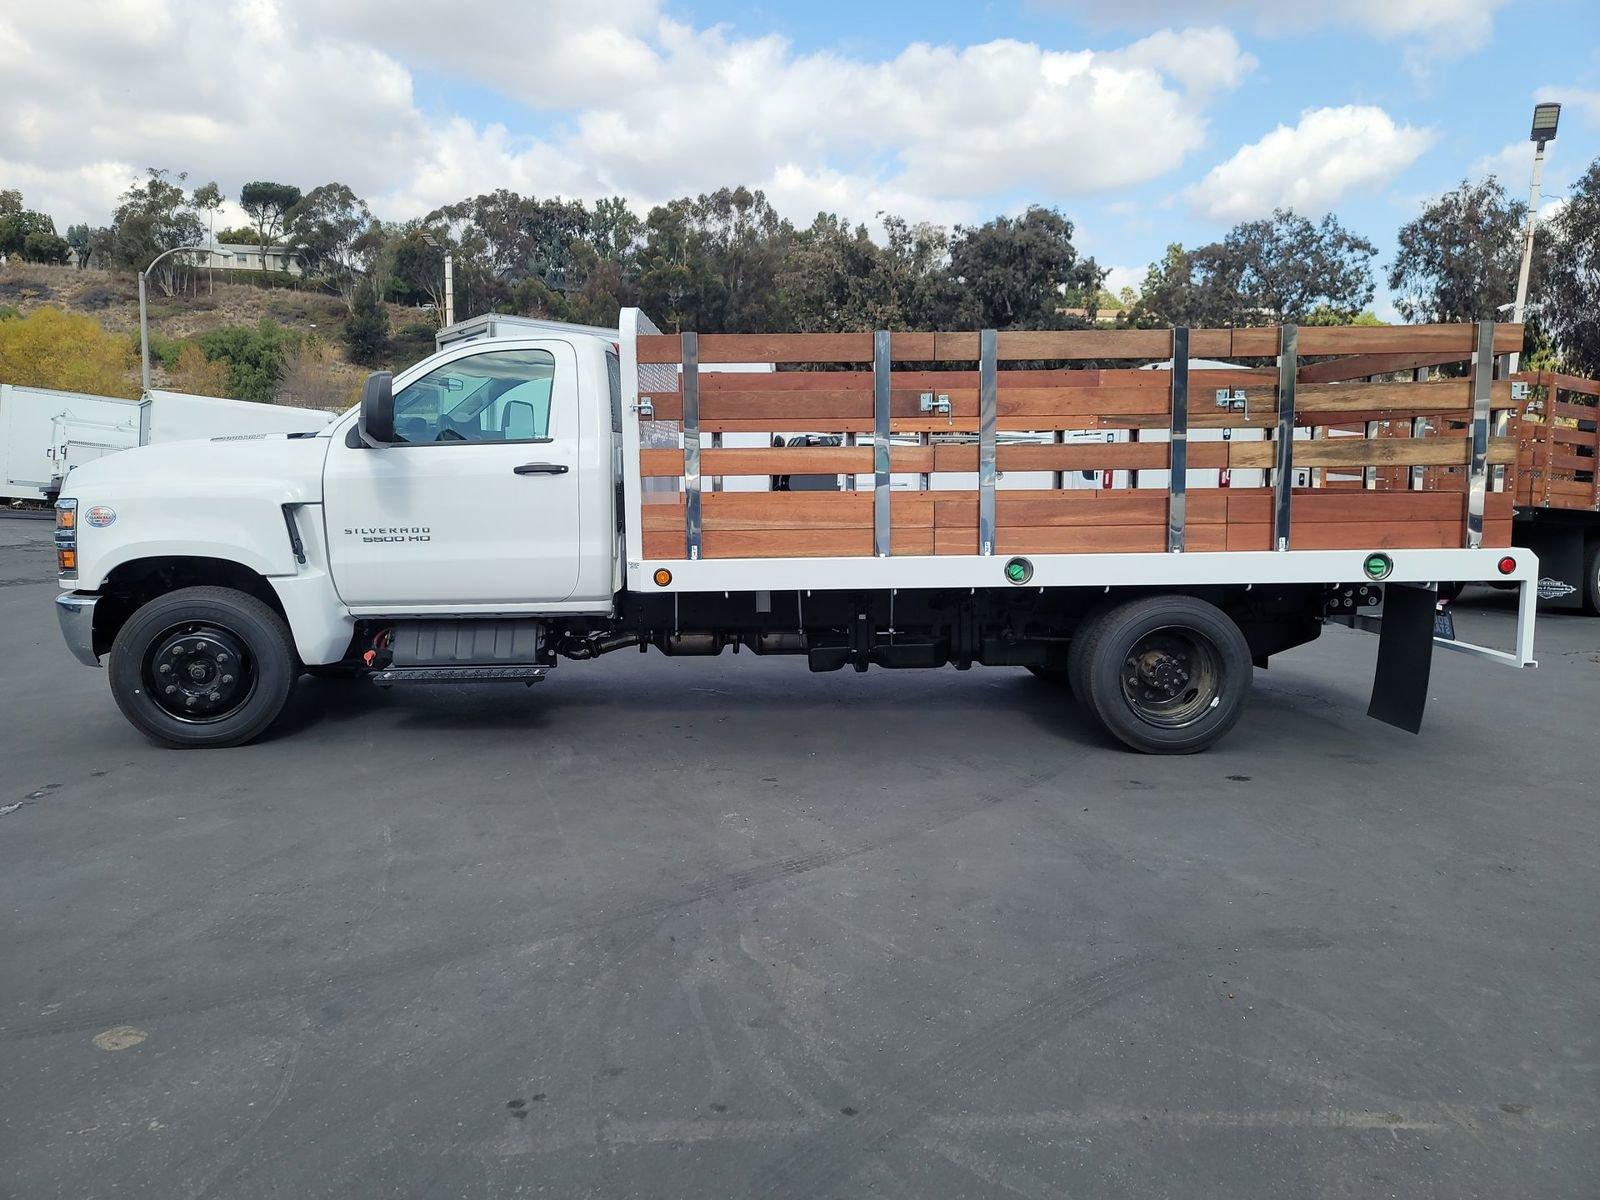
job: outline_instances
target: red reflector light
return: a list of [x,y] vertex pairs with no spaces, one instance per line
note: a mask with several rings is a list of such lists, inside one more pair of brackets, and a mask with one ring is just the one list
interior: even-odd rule
[[1512,556],[1507,556],[1500,559],[1497,565],[1499,572],[1503,575],[1510,575],[1516,570],[1516,561]]

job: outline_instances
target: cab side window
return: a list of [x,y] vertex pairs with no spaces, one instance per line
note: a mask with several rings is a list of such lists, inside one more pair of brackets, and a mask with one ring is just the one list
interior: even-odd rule
[[395,397],[395,418],[398,440],[412,444],[535,442],[550,440],[551,400],[555,369],[555,357],[545,350],[491,350],[452,361],[434,369],[405,387]]

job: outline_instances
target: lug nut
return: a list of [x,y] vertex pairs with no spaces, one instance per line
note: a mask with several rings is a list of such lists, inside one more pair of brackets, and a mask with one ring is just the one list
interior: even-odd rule
[[191,695],[185,698],[185,702],[186,706],[193,706],[197,701],[197,697]]
[[224,684],[231,684],[235,678],[231,675],[226,675],[226,674],[221,677],[221,682]]
[[207,699],[212,702],[216,702],[220,700],[220,693],[216,692],[212,692],[208,695]]
[[171,669],[170,664],[161,664],[159,667],[159,673],[170,673]]
[[165,687],[164,692],[169,695],[174,694],[177,690],[175,685],[170,684]]

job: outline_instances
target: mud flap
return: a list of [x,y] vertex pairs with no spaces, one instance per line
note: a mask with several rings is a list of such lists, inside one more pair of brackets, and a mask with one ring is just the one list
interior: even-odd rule
[[1415,734],[1420,730],[1427,699],[1433,647],[1437,593],[1435,587],[1395,583],[1385,589],[1378,658],[1368,716]]

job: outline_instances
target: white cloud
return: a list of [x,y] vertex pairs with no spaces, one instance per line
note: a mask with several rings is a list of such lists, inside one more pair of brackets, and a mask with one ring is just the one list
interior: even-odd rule
[[1129,288],[1137,295],[1141,290],[1148,272],[1148,266],[1114,265],[1108,268],[1104,284],[1105,289],[1115,296],[1119,296],[1124,288]]
[[1600,90],[1586,90],[1572,87],[1554,86],[1542,86],[1533,94],[1538,102],[1560,102],[1563,106],[1563,117],[1567,117],[1575,108],[1579,116],[1591,124],[1600,125]]
[[[587,0],[542,0],[535,20],[521,4],[490,6],[475,13],[469,37],[460,33],[458,6],[448,0],[241,0],[204,6],[157,0],[111,6],[90,26],[79,9],[47,0],[14,0],[0,11],[0,71],[12,100],[0,132],[0,165],[60,220],[105,220],[110,198],[147,165],[192,170],[191,184],[216,177],[230,193],[251,177],[282,178],[307,188],[337,178],[369,197],[385,216],[408,216],[493,187],[591,198],[615,192],[641,204],[737,182],[768,186],[786,214],[805,221],[823,206],[866,220],[880,207],[947,220],[975,216],[997,196],[1023,191],[1049,201],[1136,185],[1171,171],[1205,142],[1209,99],[1247,76],[1256,64],[1223,29],[1166,30],[1109,51],[1057,51],[1010,39],[965,46],[912,45],[878,60],[826,52],[799,53],[782,37],[743,37],[724,27],[699,28],[666,15],[659,0],[615,0],[600,18]],[[440,81],[498,92],[522,112],[485,123],[418,97],[409,64],[427,67],[431,98]]]
[[1294,127],[1280,125],[1256,142],[1241,147],[1231,158],[1215,167],[1185,194],[1197,213],[1221,221],[1260,217],[1279,207],[1292,208],[1304,215],[1318,215],[1329,210],[1344,194],[1354,189],[1371,190],[1385,185],[1420,156],[1433,143],[1432,131],[1397,124],[1380,108],[1368,106],[1307,109]]
[[[1468,177],[1475,180],[1490,175],[1495,175],[1506,188],[1514,193],[1520,188],[1525,188],[1531,172],[1535,147],[1528,140],[1523,139],[1509,143],[1496,152],[1481,157],[1474,162]],[[1546,157],[1547,165],[1553,155],[1554,144],[1547,146]]]
[[1088,23],[1104,27],[1141,28],[1174,22],[1243,21],[1265,34],[1296,34],[1320,27],[1334,26],[1351,28],[1382,40],[1411,42],[1424,56],[1452,57],[1482,48],[1489,41],[1495,15],[1509,0],[1322,0],[1318,3],[1293,5],[1276,0],[1121,0],[1109,4],[1101,0],[1039,0],[1048,7],[1061,9]]

